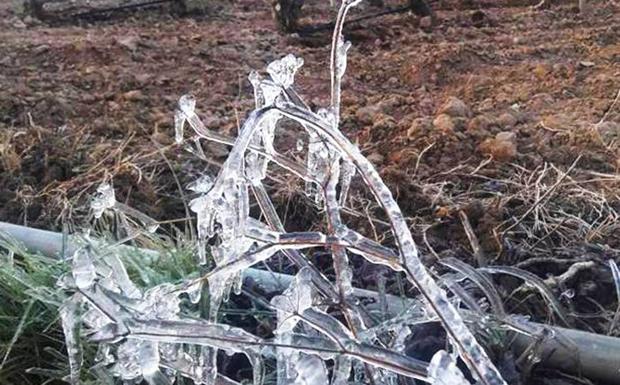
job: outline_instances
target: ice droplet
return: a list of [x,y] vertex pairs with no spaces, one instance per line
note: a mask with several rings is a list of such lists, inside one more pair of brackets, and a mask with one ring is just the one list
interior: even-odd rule
[[297,140],[296,145],[296,150],[298,151],[302,151],[304,147],[304,142],[301,138]]
[[299,68],[303,65],[303,59],[298,58],[291,54],[289,54],[283,58],[272,62],[268,65],[267,70],[273,81],[284,88],[290,87],[293,83],[295,74]]

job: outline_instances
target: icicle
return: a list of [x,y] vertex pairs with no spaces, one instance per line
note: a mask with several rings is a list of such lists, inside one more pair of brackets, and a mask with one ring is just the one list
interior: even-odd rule
[[80,372],[83,358],[79,335],[81,323],[80,317],[81,309],[81,294],[76,294],[66,300],[59,309],[60,317],[65,338],[70,371],[69,382],[73,385],[79,384],[80,380]]
[[[293,316],[293,314],[300,314],[305,310],[312,306],[313,298],[313,292],[311,284],[312,273],[308,268],[304,268],[299,271],[294,280],[284,292],[280,295],[272,298],[271,303],[273,307],[277,310],[277,316],[278,326],[275,332],[277,342],[284,345],[292,345],[290,333],[291,333],[299,320],[297,316]],[[278,385],[285,385],[294,382],[296,377],[295,368],[295,363],[299,361],[299,357],[300,353],[291,348],[282,347],[276,349],[277,363],[277,371]]]
[[183,139],[184,131],[184,127],[186,119],[186,118],[182,111],[177,109],[178,110],[175,110],[174,120],[175,136],[175,142],[178,144],[182,143]]
[[253,88],[254,93],[255,107],[258,108],[262,107],[265,103],[264,94],[263,96],[261,85],[262,79],[257,71],[251,71],[248,78]]
[[340,206],[344,207],[345,205],[351,182],[356,173],[355,167],[353,163],[349,161],[343,160],[341,176],[341,185],[339,201]]

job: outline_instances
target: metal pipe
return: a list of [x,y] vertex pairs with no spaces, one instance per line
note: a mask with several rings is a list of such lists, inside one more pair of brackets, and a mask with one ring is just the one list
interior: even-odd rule
[[[539,328],[543,326],[552,330],[556,337],[547,339],[542,342],[543,347],[541,364],[545,366],[610,384],[620,384],[620,338],[606,336],[582,331],[532,323],[534,327]],[[63,248],[63,235],[59,233],[0,222],[0,234],[5,233],[9,240],[13,240],[24,246],[27,251],[33,253],[39,253],[49,257],[60,258]],[[294,276],[285,274],[250,268],[244,272],[244,280],[247,284],[251,280],[260,286],[263,290],[277,292],[288,286]],[[389,314],[398,314],[413,304],[414,300],[388,295],[387,298]],[[519,355],[528,349],[538,338],[518,333],[513,344],[514,353]],[[150,259],[158,252],[150,250],[138,249],[128,246],[119,246],[119,252],[127,251],[142,253]],[[78,245],[71,235],[66,238],[65,251],[66,255],[71,255]],[[379,298],[378,292],[355,288],[354,293],[359,297]],[[571,344],[561,342],[570,340]]]

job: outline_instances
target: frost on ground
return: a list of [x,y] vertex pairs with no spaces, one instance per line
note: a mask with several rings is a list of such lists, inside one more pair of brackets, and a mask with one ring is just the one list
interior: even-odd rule
[[[60,309],[70,363],[69,382],[78,384],[83,357],[80,342],[80,334],[97,345],[95,372],[113,382],[113,377],[128,383],[170,384],[182,376],[198,384],[230,384],[236,382],[217,371],[218,352],[245,355],[253,368],[253,384],[265,383],[266,360],[276,361],[275,377],[278,384],[326,384],[367,383],[396,384],[400,375],[437,384],[468,384],[455,362],[459,356],[479,384],[498,385],[505,382],[466,324],[458,308],[466,299],[447,295],[421,263],[412,235],[394,198],[371,163],[361,153],[339,130],[340,86],[346,67],[348,43],[344,41],[341,31],[347,12],[360,1],[344,1],[340,9],[334,33],[330,60],[332,93],[330,106],[313,112],[294,90],[294,76],[304,62],[291,54],[268,65],[266,79],[255,73],[250,74],[256,105],[234,141],[207,129],[196,113],[196,100],[190,95],[182,96],[175,114],[176,142],[183,143],[187,125],[198,140],[211,140],[233,146],[217,176],[203,175],[188,188],[200,195],[188,205],[197,217],[197,264],[207,273],[200,278],[176,283],[164,283],[143,291],[130,280],[120,256],[86,247],[74,253],[72,275],[62,280],[63,287],[75,293]],[[232,292],[241,294],[244,272],[275,255],[285,255],[299,270],[284,292],[264,302],[275,314],[275,337],[266,339],[219,321],[219,309]],[[356,298],[349,258],[351,253],[404,274],[420,295],[416,305],[397,318],[376,321]],[[327,231],[286,232],[263,183],[272,163],[304,180],[307,193],[326,213]],[[388,248],[348,227],[340,217],[350,186],[357,174],[387,214],[397,248]],[[429,364],[405,355],[405,342],[411,333],[410,325],[431,321],[441,323],[449,338],[449,351],[438,350]],[[308,142],[296,144],[307,149],[305,165],[276,151],[274,141],[279,122],[286,120],[296,122],[307,132]],[[158,223],[115,200],[113,187],[103,183],[91,205],[96,217],[112,209],[153,233]],[[327,279],[304,254],[307,249],[321,247],[332,255],[335,280]],[[187,312],[181,299],[187,295],[192,303],[199,303],[204,285],[208,286],[208,312],[201,318]],[[251,197],[257,202],[262,214],[257,218],[250,215]],[[453,279],[448,286],[457,294],[458,281]],[[475,303],[469,311],[481,311]],[[216,265],[208,271],[210,259]]]

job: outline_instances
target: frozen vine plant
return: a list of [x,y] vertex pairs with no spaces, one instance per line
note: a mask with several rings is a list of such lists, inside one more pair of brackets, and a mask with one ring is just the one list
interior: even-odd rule
[[[266,79],[255,73],[250,74],[256,104],[234,140],[207,129],[195,112],[196,101],[191,95],[182,96],[175,114],[176,141],[184,141],[184,127],[188,125],[199,140],[210,140],[233,146],[228,157],[215,178],[205,174],[189,187],[200,195],[189,203],[197,218],[196,260],[204,276],[142,289],[131,281],[119,254],[99,252],[86,246],[72,255],[73,273],[61,281],[63,286],[74,294],[60,308],[71,369],[68,381],[79,384],[82,361],[80,334],[97,343],[96,368],[113,382],[115,377],[125,383],[173,384],[180,376],[199,384],[232,384],[236,382],[218,371],[218,352],[246,355],[253,368],[253,384],[265,383],[265,360],[276,361],[275,378],[278,384],[341,384],[366,382],[396,384],[400,375],[437,384],[467,384],[466,375],[455,365],[459,356],[477,383],[488,385],[506,384],[475,338],[458,309],[459,298],[448,296],[422,264],[411,234],[397,203],[373,166],[339,129],[341,81],[346,69],[348,42],[343,41],[342,28],[347,12],[360,1],[344,0],[338,13],[330,57],[331,105],[313,112],[293,88],[295,74],[304,62],[291,54],[268,65]],[[229,298],[229,292],[242,293],[243,276],[275,255],[285,255],[297,268],[298,274],[288,282],[288,287],[265,303],[273,312],[276,328],[272,337],[257,336],[237,326],[221,323],[218,316],[221,304]],[[352,286],[351,254],[361,256],[370,263],[382,265],[404,275],[420,294],[406,313],[392,319],[376,320],[359,300],[359,291]],[[326,231],[286,232],[264,184],[271,163],[304,180],[307,194],[325,211]],[[397,247],[386,247],[348,227],[340,216],[351,182],[356,175],[363,181],[387,216]],[[446,331],[449,343],[447,350],[438,350],[429,364],[412,358],[403,352],[413,324],[438,321]],[[276,151],[273,140],[282,121],[293,121],[306,131],[308,139],[305,165]],[[334,280],[327,277],[313,265],[304,253],[313,248],[325,248],[333,258]],[[129,210],[115,201],[112,189],[104,184],[92,206],[99,217],[107,210]],[[200,318],[181,304],[186,295],[192,303],[198,303],[205,284],[208,288],[209,312]],[[257,202],[261,216],[250,216],[250,201]],[[138,221],[155,229],[149,220],[139,216]]]

